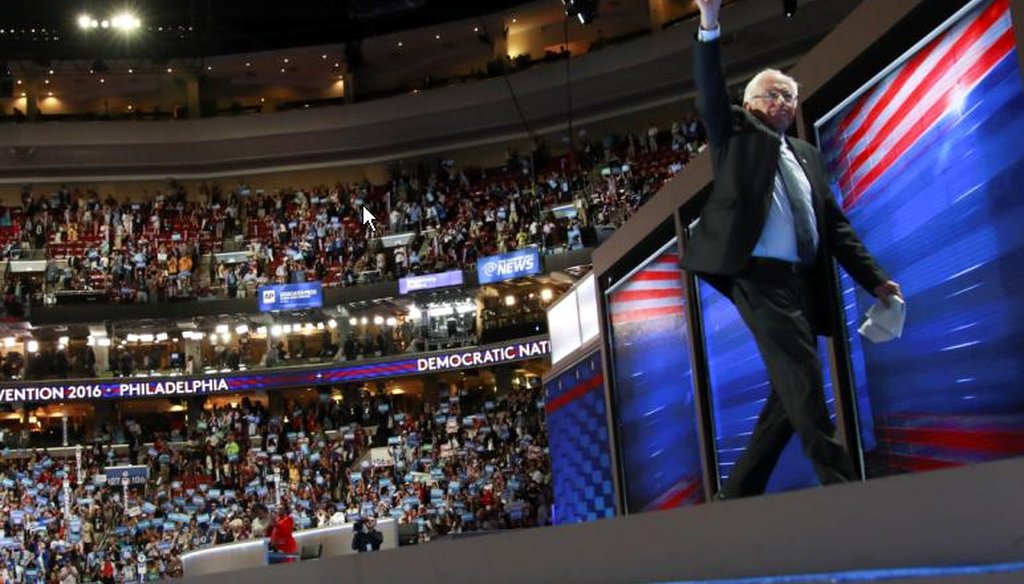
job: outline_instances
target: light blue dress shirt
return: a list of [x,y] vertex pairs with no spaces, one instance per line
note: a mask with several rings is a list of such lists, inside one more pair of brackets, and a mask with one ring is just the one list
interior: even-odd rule
[[[781,172],[777,171],[775,175],[770,207],[759,239],[752,253],[753,256],[771,258],[792,262],[799,262],[793,212],[786,191]],[[797,196],[805,200],[812,216],[806,219],[811,221],[812,225],[816,225],[811,197],[812,188],[795,155],[784,138],[780,143],[780,164],[791,164],[797,172],[793,173],[797,180]],[[814,249],[817,250],[819,236],[816,229],[812,229],[814,240]]]

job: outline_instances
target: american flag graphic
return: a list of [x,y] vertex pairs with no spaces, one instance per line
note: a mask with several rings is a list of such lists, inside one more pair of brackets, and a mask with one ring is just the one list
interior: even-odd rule
[[1024,313],[1024,275],[1019,268],[1024,242],[1024,201],[1019,192],[1024,180],[1024,90],[1008,0],[972,0],[870,83],[819,124],[822,146],[853,226],[891,277],[902,284],[912,316],[902,338],[879,349],[862,342],[855,328],[874,299],[841,273],[864,456],[868,476],[929,470],[1024,455],[1024,392],[1021,388],[1020,314]]
[[856,101],[843,117],[829,124],[831,131],[824,137],[823,150],[832,154],[828,162],[832,174],[838,182],[846,209],[852,208],[890,168],[947,114],[959,112],[967,95],[1001,60],[1014,50],[1015,44],[1008,0],[994,0],[971,18],[961,19],[953,26],[931,40],[909,60],[894,70]]
[[674,241],[645,262],[610,293],[608,301],[613,341],[613,384],[618,423],[617,433],[621,458],[626,505],[630,512],[672,508],[696,503],[702,498],[700,461],[692,387],[691,366],[687,349],[689,334],[687,325],[683,274],[679,264],[679,256]]
[[665,252],[631,277],[626,285],[611,293],[609,306],[613,325],[635,323],[684,314],[683,282],[679,265],[679,253]]

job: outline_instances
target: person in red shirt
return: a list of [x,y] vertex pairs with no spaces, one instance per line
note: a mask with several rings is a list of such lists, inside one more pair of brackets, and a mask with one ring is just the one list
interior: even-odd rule
[[[294,521],[291,515],[290,509],[287,504],[282,504],[278,510],[278,514],[273,526],[270,539],[270,544],[271,548],[280,554],[296,554],[298,550],[296,541],[293,536],[294,526]],[[294,558],[280,558],[279,561],[286,562],[294,561]]]
[[105,584],[114,584],[115,580],[115,568],[113,563],[108,556],[104,561],[100,574],[100,580]]
[[481,505],[488,509],[494,505],[495,499],[493,493],[493,489],[490,485],[486,485],[483,490],[482,494],[480,498]]

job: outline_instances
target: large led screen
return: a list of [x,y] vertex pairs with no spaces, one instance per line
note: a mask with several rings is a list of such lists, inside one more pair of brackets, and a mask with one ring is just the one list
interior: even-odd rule
[[986,0],[972,3],[818,123],[819,138],[834,180],[834,190],[855,228],[890,276],[901,284],[907,298],[907,323],[902,339],[878,345],[859,339],[854,331],[873,299],[842,275],[858,393],[860,429],[870,476],[956,466],[1024,454],[1024,269],[1024,96],[1008,0]]
[[626,509],[632,512],[678,507],[702,500],[702,476],[696,426],[689,344],[682,275],[675,243],[670,243],[607,292],[610,323],[618,447]]
[[603,375],[599,350],[582,359],[565,371],[545,383],[545,404],[554,493],[553,519],[556,524],[576,523],[614,516],[615,506]]
[[[766,369],[757,348],[752,334],[742,320],[734,304],[702,280],[700,284],[701,310],[710,381],[711,398],[718,463],[719,478],[724,485],[734,466],[747,447],[754,427],[771,390]],[[810,461],[803,454],[799,438],[794,435],[783,452],[768,482],[766,492],[775,492],[817,485],[818,481]],[[823,365],[825,398],[834,420],[832,387],[823,338],[818,349]]]

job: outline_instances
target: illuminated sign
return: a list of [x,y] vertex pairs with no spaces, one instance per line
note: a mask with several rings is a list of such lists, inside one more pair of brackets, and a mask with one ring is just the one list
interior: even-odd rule
[[469,350],[449,351],[427,355],[417,358],[392,358],[316,367],[299,367],[196,378],[171,377],[167,378],[127,379],[120,381],[87,381],[63,384],[44,382],[1,386],[0,391],[0,403],[39,402],[47,403],[80,400],[158,397],[178,397],[321,385],[400,377],[428,372],[452,370],[512,362],[544,356],[550,354],[550,343],[546,338],[485,346]]
[[463,284],[463,274],[461,270],[454,270],[441,273],[407,277],[399,279],[399,288],[400,294],[407,294],[413,292],[434,289],[444,287],[459,286]]
[[0,388],[0,403],[32,401],[50,402],[54,401],[130,397],[176,396],[194,394],[203,394],[232,391],[227,379],[192,379],[190,380],[155,380],[114,383],[79,384],[65,385],[48,385],[24,387],[8,387]]
[[417,367],[420,372],[437,371],[482,366],[510,361],[525,359],[546,355],[550,352],[550,341],[544,340],[507,346],[476,350],[439,356],[426,357],[417,359]]
[[540,256],[536,248],[528,248],[498,255],[485,257],[478,260],[477,265],[479,284],[485,284],[538,274],[542,272]]
[[317,281],[300,283],[260,286],[257,292],[260,311],[265,312],[272,311],[320,308],[323,304],[323,292],[321,283]]

